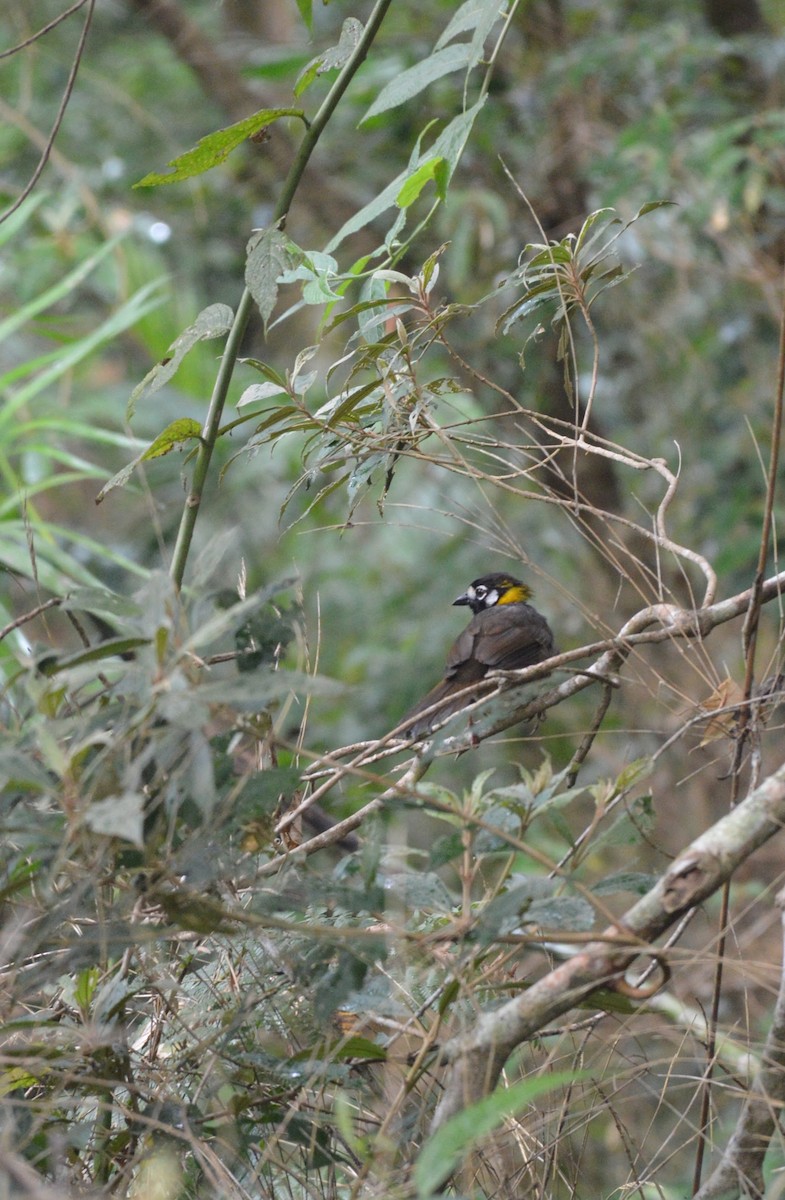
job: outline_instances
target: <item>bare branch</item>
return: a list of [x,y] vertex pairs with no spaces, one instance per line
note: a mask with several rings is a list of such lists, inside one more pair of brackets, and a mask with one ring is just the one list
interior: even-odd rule
[[0,217],[0,224],[16,211],[33,191],[45,168],[61,125],[74,88],[79,67],[83,56],[95,6],[95,0],[88,0],[88,6],[84,24],[54,122],[38,163],[29,180],[17,198]]
[[47,23],[33,34],[14,46],[0,52],[0,60],[11,57],[31,45],[51,31],[75,12],[84,6],[87,0],[77,0],[73,5]]
[[19,616],[0,629],[0,641],[4,640],[11,632],[37,617],[42,613],[54,607],[58,607],[64,602],[64,598],[56,597],[48,600],[40,604],[30,611]]
[[761,1200],[765,1194],[763,1162],[785,1101],[785,888],[777,894],[776,901],[780,909],[783,932],[783,956],[778,994],[771,1025],[763,1051],[761,1067],[745,1098],[735,1129],[718,1165],[696,1194],[696,1200],[727,1200],[741,1196]]
[[498,1009],[482,1015],[474,1028],[445,1045],[444,1058],[451,1066],[443,1096],[434,1119],[435,1128],[494,1088],[509,1053],[525,1040],[583,1000],[599,987],[620,979],[638,953],[652,953],[646,947],[688,911],[718,889],[753,851],[775,835],[785,823],[785,764],[734,809],[698,837],[677,859],[652,889],[598,939]]
[[[305,856],[334,843],[361,825],[364,819],[387,802],[417,796],[416,785],[438,755],[459,753],[474,748],[479,742],[509,728],[543,715],[546,711],[597,682],[607,684],[634,648],[673,639],[706,636],[712,629],[745,613],[751,594],[750,589],[696,612],[669,605],[648,606],[628,621],[615,638],[578,648],[517,672],[498,672],[499,680],[514,684],[505,692],[468,704],[475,686],[466,688],[467,710],[448,719],[457,722],[469,713],[470,723],[461,732],[442,741],[426,743],[398,782],[384,788],[379,796],[337,825],[265,864],[259,872],[264,875],[272,874],[295,857]],[[379,779],[368,771],[368,764],[401,751],[393,730],[377,741],[360,745],[348,762],[339,763],[341,749],[317,758],[305,778],[327,775],[321,785],[278,823],[278,832],[286,828],[313,803],[321,799],[338,783],[350,776],[372,782]],[[571,676],[556,687],[531,697],[531,685],[555,670],[600,652],[594,664]],[[785,571],[770,578],[761,587],[762,602],[769,602],[785,590]],[[648,628],[659,622],[659,628]]]

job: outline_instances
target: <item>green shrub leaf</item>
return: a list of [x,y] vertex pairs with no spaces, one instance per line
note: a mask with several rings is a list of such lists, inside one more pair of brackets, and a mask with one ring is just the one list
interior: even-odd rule
[[270,108],[261,110],[235,124],[211,133],[200,140],[195,147],[172,160],[167,165],[173,169],[168,173],[151,172],[135,184],[135,188],[150,187],[179,182],[201,174],[223,162],[238,145],[282,117],[297,117],[304,120],[304,114],[301,109],[289,108]]
[[406,102],[423,90],[433,82],[447,74],[467,67],[471,62],[471,48],[468,44],[458,43],[439,50],[424,60],[397,75],[390,83],[385,86],[362,118],[363,122]]

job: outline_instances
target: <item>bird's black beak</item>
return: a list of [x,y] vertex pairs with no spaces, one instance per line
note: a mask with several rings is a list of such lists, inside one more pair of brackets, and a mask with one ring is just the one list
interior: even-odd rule
[[468,593],[464,593],[453,601],[453,606],[467,606],[471,604],[471,600]]

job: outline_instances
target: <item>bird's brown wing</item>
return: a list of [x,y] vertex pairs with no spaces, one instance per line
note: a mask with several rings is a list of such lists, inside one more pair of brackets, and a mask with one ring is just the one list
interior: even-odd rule
[[[401,725],[402,730],[415,737],[420,737],[429,732],[433,723],[441,720],[465,707],[469,701],[465,696],[453,703],[449,702],[449,695],[473,683],[479,683],[489,671],[517,669],[540,662],[556,653],[553,636],[546,619],[527,603],[489,608],[474,616],[467,627],[454,642],[448,655],[444,677],[407,715]],[[436,713],[418,721],[419,713],[439,702],[440,706]],[[477,688],[477,696],[484,690]]]
[[448,656],[445,674],[449,680],[470,682],[483,677],[488,671],[519,669],[542,661],[555,652],[553,636],[545,618],[527,603],[493,607],[477,614],[454,643]]

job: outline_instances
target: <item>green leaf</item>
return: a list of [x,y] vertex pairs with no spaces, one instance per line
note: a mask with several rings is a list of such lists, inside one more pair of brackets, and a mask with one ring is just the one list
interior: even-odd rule
[[245,282],[259,309],[266,333],[268,321],[277,301],[279,278],[291,264],[293,256],[292,245],[289,240],[278,228],[268,228],[254,234],[248,242],[245,272]]
[[162,302],[164,279],[159,279],[143,286],[100,325],[92,329],[85,337],[78,339],[59,352],[44,370],[40,371],[10,397],[6,398],[0,410],[0,428],[10,424],[18,411],[26,406],[38,394],[51,392],[53,383],[71,370],[101,345],[110,342]]
[[138,400],[146,394],[156,392],[173,377],[189,350],[198,342],[217,338],[228,332],[235,317],[230,307],[221,303],[210,305],[200,312],[194,322],[183,331],[170,346],[165,356],[148,372],[144,378],[134,389],[130,396],[127,408],[127,420],[132,420]]
[[603,896],[625,891],[638,895],[644,895],[657,883],[657,876],[641,872],[619,872],[603,880],[592,886],[591,890],[594,895]]
[[329,71],[342,68],[356,48],[363,31],[362,23],[355,18],[351,17],[344,20],[338,44],[329,48],[309,62],[297,78],[294,88],[294,94],[298,99],[316,77]]
[[112,976],[97,989],[93,997],[93,1016],[96,1021],[107,1022],[120,1013],[125,1003],[134,993],[134,989],[127,978],[121,974]]
[[485,102],[485,97],[481,97],[476,104],[453,119],[436,139],[429,150],[415,153],[405,171],[401,172],[387,187],[346,222],[328,244],[325,250],[333,251],[347,238],[377,219],[385,211],[395,205],[399,193],[408,176],[426,159],[443,157],[449,166],[448,178],[452,177],[474,123]]
[[[6,867],[5,883],[0,887],[0,904],[4,904],[17,892],[22,890],[29,891],[29,885],[34,880],[40,869],[42,864],[40,859],[18,862],[11,867]],[[6,784],[9,778],[0,768],[0,776]],[[34,792],[39,790],[34,786],[24,790]],[[8,1028],[7,1022],[4,1027]]]
[[140,457],[140,461],[150,460],[164,456],[177,446],[191,440],[199,440],[201,436],[201,425],[196,420],[189,418],[180,418],[170,423],[155,439]]
[[435,181],[439,198],[443,200],[445,197],[449,174],[448,167],[443,157],[439,156],[428,160],[420,165],[414,173],[405,182],[396,199],[396,205],[402,209],[408,208],[419,196],[426,184],[431,180]]
[[436,44],[436,50],[440,49],[463,32],[473,31],[472,46],[481,48],[493,26],[501,15],[501,6],[498,0],[465,0],[452,17]]
[[431,844],[429,849],[428,866],[435,870],[452,861],[458,859],[465,850],[462,832],[457,831],[437,838]]
[[281,391],[286,392],[286,381],[282,375],[274,368],[268,364],[254,358],[247,358],[238,360],[242,363],[251,367],[262,375],[267,380],[275,383],[279,385]]
[[306,304],[321,304],[340,299],[339,295],[332,286],[339,278],[339,270],[337,260],[330,254],[319,251],[302,252],[298,265],[282,272],[280,278],[281,283],[304,282],[303,299]]
[[69,595],[62,606],[64,611],[77,612],[84,611],[93,613],[104,617],[110,621],[139,618],[141,610],[131,599],[103,588],[82,587],[74,589]]
[[640,844],[653,827],[654,818],[651,794],[647,794],[636,798],[629,803],[626,811],[618,813],[608,829],[599,834],[595,842],[595,847],[602,845],[621,845],[634,846]]
[[[340,1038],[327,1045],[320,1048],[319,1057],[332,1061],[339,1061],[353,1059],[362,1059],[372,1061],[386,1061],[388,1056],[386,1049],[367,1038],[359,1035],[353,1035],[346,1038]],[[306,1055],[293,1055],[293,1061],[302,1058],[310,1062],[315,1058],[313,1047],[309,1047]]]
[[474,851],[477,855],[509,852],[510,843],[505,834],[509,835],[514,839],[519,837],[521,833],[521,818],[519,814],[507,807],[500,805],[494,805],[483,814],[484,826],[477,833],[474,844]]
[[614,783],[614,789],[617,794],[627,790],[637,783],[649,776],[653,772],[654,763],[652,757],[646,756],[632,761],[625,766],[619,774]]
[[509,1087],[498,1087],[492,1094],[473,1104],[451,1118],[424,1142],[415,1165],[414,1176],[418,1200],[429,1200],[456,1169],[464,1158],[478,1142],[499,1127],[507,1117],[518,1112],[543,1093],[583,1078],[583,1073],[556,1072],[539,1078],[521,1080]]
[[414,97],[436,80],[448,74],[469,66],[472,60],[471,47],[463,42],[435,51],[432,55],[396,76],[390,83],[385,86],[362,118],[361,123],[402,104]]
[[230,607],[215,612],[199,627],[193,630],[189,638],[182,648],[185,653],[197,652],[201,649],[228,635],[232,635],[257,612],[266,605],[276,596],[294,585],[297,581],[296,577],[290,577],[262,588]]
[[526,913],[526,922],[536,924],[541,927],[553,930],[567,930],[581,932],[588,932],[594,927],[595,915],[592,906],[581,897],[567,897],[563,896],[533,900]]
[[72,655],[45,659],[39,666],[41,673],[48,677],[87,663],[102,661],[108,658],[126,655],[144,645],[149,644],[149,638],[141,637],[118,637],[103,641],[94,647],[80,651]]
[[143,848],[144,796],[138,792],[126,792],[121,795],[114,795],[93,803],[86,809],[83,819],[85,825],[95,833],[121,839]]
[[197,440],[201,438],[201,427],[197,421],[189,418],[181,418],[169,424],[143,452],[114,475],[104,486],[95,498],[96,504],[100,504],[109,492],[127,483],[136,467],[143,461],[159,458],[170,452],[176,446],[190,440]]
[[556,881],[531,875],[495,897],[481,911],[475,924],[475,936],[484,944],[490,943],[499,936],[510,933],[524,923],[532,923],[528,913],[533,902],[551,898],[556,885]]
[[270,382],[266,382],[262,384],[254,384],[245,389],[237,403],[237,409],[253,404],[261,403],[275,396],[287,396],[285,388],[276,383]]
[[301,17],[308,30],[310,35],[313,30],[313,23],[312,0],[296,0],[297,6]]
[[167,165],[173,169],[171,173],[150,173],[132,186],[136,188],[157,186],[182,181],[201,174],[223,162],[239,144],[282,117],[295,117],[305,120],[302,109],[288,108],[270,108],[261,110],[233,125],[214,132],[201,139],[194,148],[170,161]]
[[78,975],[74,990],[74,998],[79,1008],[83,1011],[87,1012],[93,994],[100,978],[101,971],[97,966],[86,968]]
[[52,306],[71,292],[76,290],[83,281],[106,256],[116,248],[123,235],[119,235],[101,246],[96,252],[77,265],[74,269],[46,290],[25,304],[15,308],[13,313],[0,323],[0,341],[6,341],[16,329],[41,312]]
[[395,888],[396,900],[409,909],[421,909],[443,913],[451,912],[454,905],[453,899],[439,876],[432,872],[402,872],[396,874],[391,881]]
[[631,224],[639,218],[651,212],[663,207],[667,207],[676,206],[677,202],[668,200],[657,200],[646,203],[641,207],[633,220],[628,224]]
[[443,991],[438,1003],[438,1011],[440,1016],[443,1016],[449,1009],[452,1004],[460,997],[461,985],[457,979],[452,979],[446,986]]
[[322,56],[317,56],[308,63],[303,69],[298,76],[293,90],[296,98],[298,98],[304,93],[314,80],[322,71]]
[[37,209],[45,202],[52,198],[46,193],[36,190],[35,194],[29,197],[12,212],[6,215],[0,226],[0,247],[13,242],[20,230],[34,214]]

